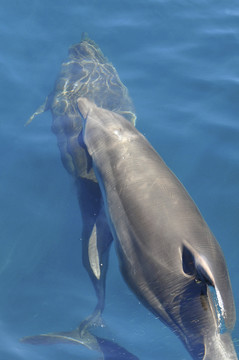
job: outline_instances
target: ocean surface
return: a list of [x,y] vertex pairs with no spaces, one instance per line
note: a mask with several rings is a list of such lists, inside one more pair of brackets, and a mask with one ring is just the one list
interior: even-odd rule
[[[0,102],[1,106],[0,129],[0,298],[0,359],[7,360],[81,360],[97,360],[100,355],[81,346],[69,345],[34,346],[21,343],[18,339],[28,335],[74,329],[94,308],[96,300],[93,288],[81,261],[81,221],[73,179],[68,175],[61,162],[55,136],[51,131],[51,113],[47,112],[36,118],[27,128],[23,125],[51,91],[60,69],[61,63],[66,59],[69,46],[80,41],[82,32],[87,32],[117,69],[121,79],[128,89],[137,113],[137,127],[147,138],[186,187],[221,245],[228,265],[237,311],[239,307],[239,73],[239,1],[153,0],[1,0],[0,23],[1,50],[0,55]],[[104,319],[106,327],[102,329],[102,335],[114,340],[142,360],[190,360],[190,356],[173,333],[149,312],[128,289],[119,272],[117,257],[112,247],[107,282],[107,292]],[[232,335],[239,355],[239,322]]]

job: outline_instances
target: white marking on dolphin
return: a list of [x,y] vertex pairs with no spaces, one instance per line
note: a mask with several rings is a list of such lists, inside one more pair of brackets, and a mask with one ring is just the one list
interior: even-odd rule
[[[98,183],[99,183],[109,224],[116,245],[121,271],[127,284],[142,302],[147,307],[162,321],[171,328],[184,344],[194,360],[236,360],[237,358],[229,331],[233,329],[236,317],[232,290],[225,260],[220,247],[193,201],[183,186],[142,134],[119,114],[100,108],[86,99],[82,98],[77,101],[83,120],[83,141],[91,158]],[[215,288],[221,314],[226,328],[225,332],[221,333],[219,318],[209,287]]]

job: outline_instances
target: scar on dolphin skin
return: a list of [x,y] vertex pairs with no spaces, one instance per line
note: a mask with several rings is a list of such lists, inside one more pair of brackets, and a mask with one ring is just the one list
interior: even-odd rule
[[[78,98],[85,97],[92,101],[99,106],[113,111],[123,116],[130,122],[135,125],[136,119],[134,108],[127,89],[122,83],[116,70],[103,54],[97,44],[84,34],[80,43],[72,46],[69,50],[69,57],[62,65],[60,73],[57,79],[53,90],[47,98],[44,104],[40,106],[27,122],[28,125],[37,115],[49,110],[52,114],[52,130],[56,136],[62,162],[67,171],[71,174],[75,181],[83,226],[81,235],[82,243],[82,260],[92,282],[97,296],[97,304],[91,315],[81,323],[72,336],[77,336],[78,342],[81,335],[81,343],[100,342],[88,330],[92,327],[102,323],[101,316],[105,302],[105,283],[110,246],[113,240],[108,224],[104,210],[102,196],[91,164],[85,148],[78,141],[82,128],[82,119],[79,113],[77,102]],[[50,335],[48,340],[46,333],[43,337],[28,337],[24,338],[24,342],[52,341],[55,337],[63,339],[60,334]],[[108,347],[101,345],[97,349],[104,349],[104,357],[107,358],[106,349],[112,352],[116,351],[115,345],[104,339],[104,343],[108,342]],[[74,339],[68,334],[68,338]],[[126,355],[128,352],[124,349]]]
[[[100,187],[104,203],[104,207],[117,250],[122,274],[127,284],[144,305],[171,329],[179,337],[194,360],[236,360],[237,357],[230,333],[234,327],[236,317],[234,301],[227,266],[221,249],[195,204],[183,186],[146,139],[132,124],[116,113],[99,107],[87,99],[81,98],[78,103],[83,123],[83,140],[92,159],[93,168]],[[120,133],[120,137],[115,137],[116,133]]]

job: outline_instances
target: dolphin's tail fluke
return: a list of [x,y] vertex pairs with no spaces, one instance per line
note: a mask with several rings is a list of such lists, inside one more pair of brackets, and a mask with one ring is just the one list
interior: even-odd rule
[[64,332],[43,334],[32,336],[28,336],[21,339],[21,342],[34,345],[47,345],[63,343],[68,344],[82,345],[90,349],[101,353],[101,360],[139,360],[137,357],[118,344],[110,340],[93,335],[85,326],[81,327],[81,326],[76,329],[72,331],[68,332]]
[[34,336],[27,336],[21,339],[21,342],[34,345],[46,345],[62,343],[69,343],[78,345],[82,345],[92,350],[100,350],[96,339],[94,335],[92,335],[89,331],[81,332],[78,327],[77,329],[67,332],[52,333],[36,335]]
[[102,321],[100,312],[94,312],[90,316],[81,322],[79,326],[75,329],[71,331],[65,332],[58,332],[36,335],[32,336],[28,336],[21,339],[21,342],[36,345],[46,345],[62,343],[70,343],[78,345],[82,345],[92,350],[99,350],[98,343],[96,337],[89,331],[94,327],[99,325]]

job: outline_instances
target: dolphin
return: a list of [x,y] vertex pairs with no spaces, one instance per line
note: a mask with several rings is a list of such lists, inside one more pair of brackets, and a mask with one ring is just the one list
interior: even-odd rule
[[82,230],[81,234],[82,246],[82,262],[93,284],[98,299],[94,310],[86,319],[82,321],[76,329],[70,332],[65,332],[26,336],[20,340],[25,343],[36,344],[52,344],[58,342],[69,342],[83,345],[93,350],[99,350],[103,359],[132,360],[138,360],[135,356],[119,345],[107,339],[99,338],[92,333],[95,326],[102,325],[101,315],[104,309],[105,301],[105,285],[110,247],[113,240],[104,210],[101,192],[92,168],[88,163],[87,154],[83,146],[77,141],[82,128],[82,120],[78,110],[77,101],[79,97],[86,97],[98,105],[120,114],[135,125],[136,117],[133,104],[129,96],[127,88],[121,81],[116,69],[104,55],[98,45],[84,33],[80,42],[70,47],[68,57],[62,64],[61,69],[52,91],[48,96],[44,104],[39,107],[30,118],[27,123],[28,124],[38,115],[49,110],[52,114],[52,130],[56,136],[63,165],[69,174],[74,178],[82,221]]
[[77,191],[77,195],[81,213],[82,223],[81,237],[82,241],[82,262],[93,284],[97,298],[97,303],[94,310],[87,320],[89,325],[101,323],[101,316],[105,303],[105,285],[110,247],[113,239],[107,223],[102,204],[101,193],[92,168],[88,168],[85,152],[78,142],[78,137],[82,128],[82,122],[77,105],[78,97],[85,97],[102,107],[117,112],[135,125],[136,117],[133,104],[129,96],[127,88],[121,81],[116,69],[104,55],[99,46],[83,32],[81,41],[70,47],[68,57],[62,64],[61,69],[52,91],[48,96],[44,104],[39,107],[30,118],[27,123],[28,124],[38,115],[49,110],[52,114],[52,130],[56,136],[63,165],[68,172],[74,178]]
[[116,113],[99,107],[85,98],[80,98],[78,104],[83,123],[82,138],[86,148],[103,197],[104,207],[116,247],[122,274],[127,284],[145,306],[180,338],[193,359],[198,360],[236,360],[237,357],[230,333],[234,327],[236,316],[233,296],[227,266],[221,249],[195,204],[181,183],[146,139],[132,124]]

